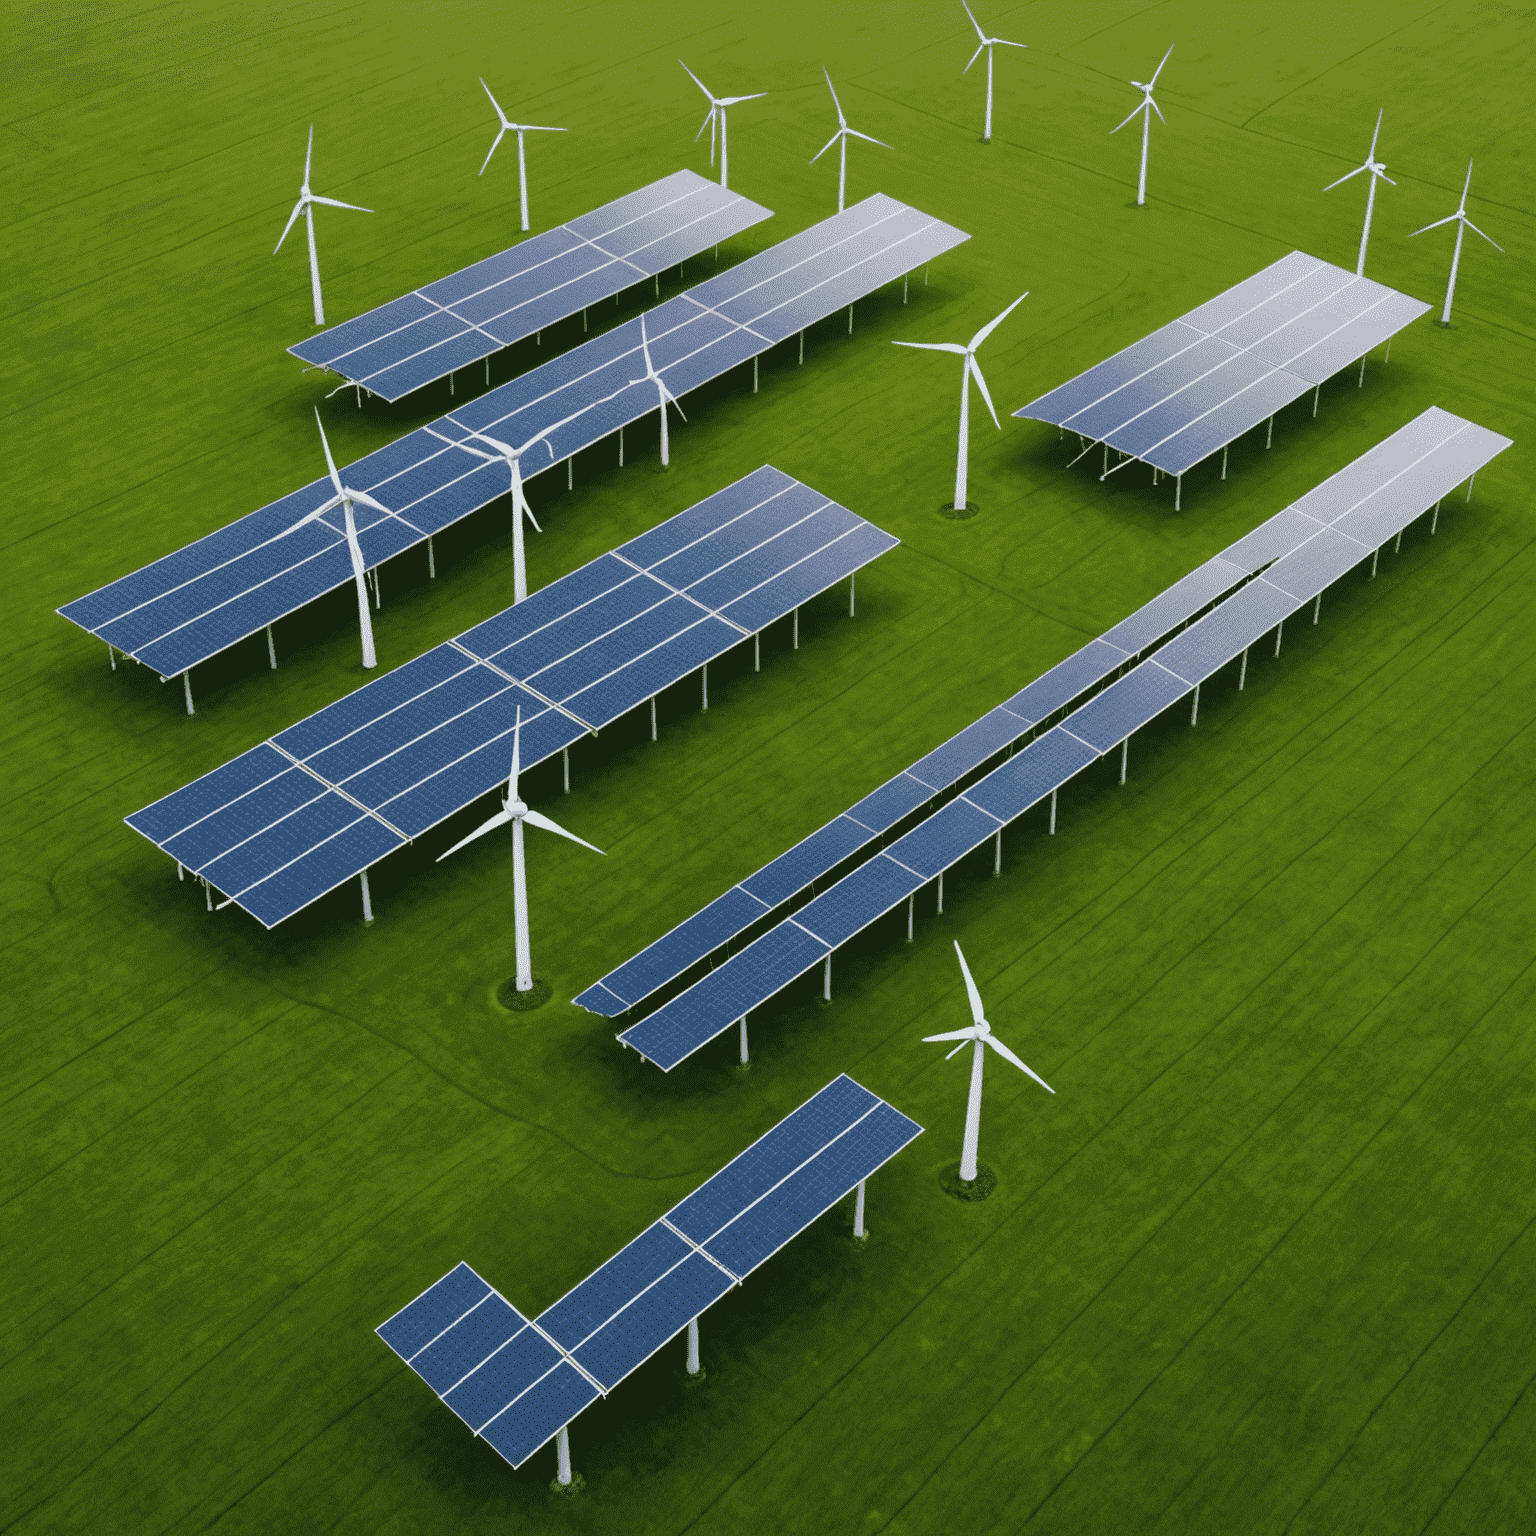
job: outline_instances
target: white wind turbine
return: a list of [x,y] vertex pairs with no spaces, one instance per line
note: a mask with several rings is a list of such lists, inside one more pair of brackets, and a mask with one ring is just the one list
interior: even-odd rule
[[600,854],[604,852],[527,806],[517,795],[520,766],[520,705],[516,714],[513,751],[506,798],[500,811],[439,857],[440,862],[485,834],[508,823],[512,827],[516,980],[516,991],[529,992],[533,986],[524,851],[524,823],[555,833]]
[[321,437],[329,474],[335,493],[331,499],[283,531],[278,537],[285,537],[304,525],[318,520],[327,512],[338,506],[344,511],[345,534],[356,584],[364,668],[371,669],[377,665],[365,578],[366,569],[357,534],[353,512],[353,504],[361,504],[387,516],[392,515],[387,508],[366,493],[345,487],[338,474],[317,408],[315,414]]
[[961,1],[980,41],[978,47],[962,73],[967,73],[985,48],[987,55],[987,85],[985,123],[983,142],[990,142],[992,134],[994,48],[998,44],[1026,49],[1027,45],[999,38],[988,37],[982,30],[966,0]]
[[839,198],[837,211],[844,212],[846,185],[847,146],[849,137],[856,137],[883,147],[892,147],[884,142],[850,128],[843,113],[829,74],[824,66],[823,70],[837,113],[839,124],[838,130],[809,163],[813,164],[835,144],[840,146]]
[[1028,296],[1027,291],[974,335],[968,345],[898,341],[893,344],[916,349],[940,351],[959,355],[963,358],[958,447],[954,508],[958,512],[963,512],[967,504],[969,413],[969,387],[973,378],[999,432],[1001,428],[975,354],[980,346],[1002,321]]
[[506,131],[515,131],[517,138],[521,224],[522,231],[528,231],[530,227],[528,205],[524,136],[528,131],[568,131],[561,127],[550,127],[514,123],[509,121],[484,79],[480,76],[480,81],[498,116],[500,127],[495,139],[478,174],[482,176]]
[[1166,126],[1166,121],[1153,98],[1153,89],[1174,45],[1170,45],[1149,82],[1129,82],[1144,92],[1142,103],[1119,125],[1111,133],[1117,133],[1140,113],[1143,117],[1143,131],[1137,201],[1138,205],[1145,205],[1145,196],[1151,114],[1154,110]]
[[660,416],[660,440],[661,462],[664,468],[669,464],[669,445],[666,409],[668,401],[675,407],[685,422],[686,417],[680,405],[655,368],[650,355],[646,327],[646,316],[642,313],[640,320],[642,348],[646,372],[642,379],[631,380],[629,387],[650,381],[655,383],[658,393]]
[[522,521],[525,516],[537,532],[542,532],[526,498],[520,466],[520,456],[542,442],[553,463],[553,450],[547,439],[553,427],[547,429],[517,448],[469,427],[449,415],[448,420],[491,448],[494,453],[485,453],[465,441],[456,445],[470,453],[491,462],[499,457],[509,466],[513,509],[514,605],[528,596]]
[[1502,253],[1502,248],[1467,218],[1465,211],[1473,165],[1470,159],[1459,207],[1455,213],[1413,232],[1409,238],[1454,221],[1458,226],[1449,279],[1440,325],[1449,326],[1455,287],[1465,229],[1469,227]]
[[278,253],[301,212],[306,220],[315,325],[321,326],[325,324],[313,218],[313,206],[318,205],[367,212],[374,211],[334,199],[313,194],[310,188],[310,178],[313,142],[313,125],[310,125],[304,175],[298,201],[293,210],[273,254]]
[[1378,178],[1396,186],[1392,178],[1385,176],[1385,164],[1376,161],[1375,154],[1382,118],[1380,109],[1367,158],[1363,164],[1331,184],[1323,190],[1330,190],[1357,175],[1368,172],[1370,176],[1366,213],[1357,262],[1356,274],[1363,277]]
[[721,176],[721,187],[728,187],[727,107],[761,97],[768,93],[754,93],[750,95],[721,98],[716,98],[680,58],[678,61],[710,102],[710,108],[704,123],[695,137],[696,143],[707,126],[711,133],[711,164],[714,165],[716,124],[718,118]]
[[973,1042],[973,1055],[965,1130],[959,1176],[962,1182],[974,1184],[978,1173],[979,1126],[985,1056],[987,1046],[1025,1073],[1049,1092],[1055,1091],[994,1035],[985,1017],[981,998],[957,941],[955,947],[965,982],[974,1023],[969,1028],[924,1037],[925,1042],[961,1042],[945,1056],[946,1061],[964,1047],[965,1042]]

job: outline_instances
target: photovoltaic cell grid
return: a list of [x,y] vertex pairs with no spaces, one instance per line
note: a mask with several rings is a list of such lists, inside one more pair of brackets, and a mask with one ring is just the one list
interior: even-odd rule
[[923,1128],[843,1074],[781,1122],[538,1318],[530,1321],[463,1262],[375,1331],[478,1436],[485,1439],[516,1469],[590,1403],[608,1392],[704,1311],[920,1134]]
[[[1236,568],[1263,571],[1141,663],[884,850],[617,1038],[667,1071],[1043,799],[1191,690],[1355,566],[1511,444],[1509,439],[1433,407],[1217,557]],[[1156,601],[1117,629],[1133,625]],[[576,1000],[591,1008],[590,991]]]
[[[638,318],[466,404],[462,409],[357,461],[343,472],[344,484],[370,494],[390,511],[385,515],[357,506],[354,520],[365,563],[371,569],[509,492],[508,467],[460,448],[474,429],[519,446],[543,435],[549,456],[534,448],[520,459],[525,481],[656,409],[657,390],[643,378]],[[332,496],[330,481],[319,480],[59,610],[67,619],[168,678],[190,668],[354,578],[340,508],[288,535],[286,531]],[[674,395],[680,396],[969,238],[968,234],[878,194],[722,273],[649,312],[646,323],[653,362]]]
[[392,402],[712,247],[773,215],[770,210],[685,169],[287,349],[306,362],[328,369]]
[[519,709],[523,766],[531,767],[608,723],[890,549],[900,541],[770,465],[765,467],[330,706],[127,819],[127,823],[270,928],[506,780]]
[[1296,251],[1017,411],[1014,416],[1050,422],[1178,476],[1390,338],[1432,306],[1332,265]]

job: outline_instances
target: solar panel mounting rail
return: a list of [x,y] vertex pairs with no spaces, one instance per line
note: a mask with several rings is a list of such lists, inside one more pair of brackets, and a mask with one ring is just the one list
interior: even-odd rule
[[1123,779],[1130,735],[1190,693],[1198,713],[1198,688],[1219,669],[1240,657],[1260,638],[1275,629],[1277,655],[1285,619],[1310,602],[1319,606],[1324,588],[1371,557],[1421,517],[1465,481],[1469,498],[1475,473],[1510,445],[1509,439],[1433,406],[1217,557],[1249,573],[1233,594],[890,845],[617,1037],[667,1072],[763,1002],[820,962],[829,969],[832,951],[968,855],[995,837],[1000,868],[1002,829],[1049,797],[1054,831],[1056,792],[1083,769],[1120,746]]
[[298,343],[287,350],[312,366],[339,374],[348,386],[393,402],[551,326],[709,249],[773,216],[771,211],[689,170],[682,170]]
[[[365,491],[390,510],[380,514],[358,506],[355,524],[366,567],[372,570],[509,492],[508,465],[462,447],[477,430],[517,446],[542,438],[547,451],[531,450],[521,462],[525,482],[656,410],[658,393],[644,375],[638,317],[473,400],[460,409],[347,466],[341,475],[349,488]],[[329,479],[319,479],[186,547],[61,608],[60,615],[169,680],[271,625],[302,606],[354,580],[340,508],[294,532],[286,531],[333,495]],[[646,316],[652,360],[674,397],[685,394],[970,238],[960,230],[877,194],[661,304]]]
[[528,1318],[463,1262],[376,1329],[380,1337],[471,1429],[516,1469],[722,1297],[913,1141],[924,1129],[847,1076],[841,1074],[534,1320]]

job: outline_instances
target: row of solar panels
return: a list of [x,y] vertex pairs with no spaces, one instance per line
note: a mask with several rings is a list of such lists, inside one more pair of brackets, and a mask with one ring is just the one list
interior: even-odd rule
[[921,1134],[922,1127],[843,1074],[782,1121],[536,1319],[527,1317],[463,1262],[376,1329],[380,1337],[475,1432],[517,1468],[596,1398],[606,1394],[704,1311]]
[[773,216],[771,211],[689,170],[685,169],[297,344],[287,350],[312,365],[325,368],[391,402],[494,353],[690,258]]
[[[659,393],[645,377],[638,318],[471,401],[461,409],[345,467],[344,483],[375,498],[388,512],[355,509],[358,540],[369,569],[412,547],[508,492],[509,468],[459,446],[479,430],[518,447],[542,435],[548,445],[521,461],[525,481],[656,409]],[[59,610],[80,627],[168,678],[185,671],[354,578],[340,508],[290,534],[289,529],[333,496],[330,480],[321,479]],[[651,311],[646,318],[651,358],[672,394],[679,397],[970,237],[892,199],[877,195],[735,266]]]
[[125,819],[135,829],[270,928],[505,781],[519,710],[523,765],[531,767],[602,727],[896,546],[899,540],[782,472],[768,465]]
[[1433,407],[1124,621],[654,944],[576,999],[585,1007],[612,1016],[668,982],[871,843],[932,797],[1030,733],[1057,711],[1157,642],[1223,592],[1237,591],[947,805],[618,1037],[668,1071],[1098,758],[1314,597],[1509,445],[1509,439]]

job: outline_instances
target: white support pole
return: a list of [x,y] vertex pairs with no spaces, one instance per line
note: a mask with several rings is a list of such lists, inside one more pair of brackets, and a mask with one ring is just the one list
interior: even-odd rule
[[799,641],[799,610],[797,606],[794,611],[793,624],[793,648],[798,651]]
[[568,491],[573,490],[573,471],[574,455],[566,460],[568,473],[567,485]]
[[429,563],[429,578],[435,579],[435,547],[433,537],[429,536],[428,541]]
[[908,302],[908,287],[910,274],[904,274],[903,283],[903,302],[905,306]]
[[744,1066],[749,1064],[747,1018],[744,1014],[739,1021],[740,1064]]
[[753,362],[753,393],[759,392],[759,358],[754,355]]
[[1126,781],[1128,762],[1128,750],[1129,736],[1122,741],[1122,757],[1119,782],[1122,787]]
[[995,879],[1001,875],[1002,850],[1002,832],[1000,828],[995,835],[994,862],[994,868],[993,875]]
[[361,409],[361,387],[357,386],[355,391],[356,397],[356,405],[358,409]]
[[1224,482],[1227,476],[1229,445],[1223,447],[1223,457],[1221,478]]
[[653,694],[650,701],[651,727],[651,738],[654,743],[658,739],[657,728],[657,717],[656,698]]
[[854,1237],[860,1239],[867,1237],[864,1223],[866,1180],[861,1180],[857,1186],[853,1233]]
[[619,467],[623,468],[624,460],[624,430],[622,426],[619,430]]
[[1177,513],[1181,508],[1181,497],[1182,475],[1180,474],[1176,476],[1176,487],[1175,510]]
[[115,647],[109,643],[108,646],[111,669],[115,672],[116,668],[116,662]]
[[185,702],[187,715],[194,715],[195,711],[190,686],[190,668],[183,673]]
[[1194,688],[1191,722],[1191,728],[1197,724],[1200,686],[1198,683]]
[[1404,530],[1400,528],[1397,534],[1394,545],[1394,553],[1399,555],[1401,547],[1401,542]]
[[1390,351],[1392,338],[1389,337],[1387,342],[1383,360],[1385,365],[1390,359]]
[[178,879],[179,882],[184,882],[185,878],[185,868],[179,860],[177,863]]
[[1274,655],[1277,659],[1280,655],[1283,636],[1283,618],[1277,626],[1276,637],[1276,642]]
[[1320,383],[1314,388],[1314,403],[1312,415],[1314,419],[1317,417],[1320,397]]
[[760,632],[754,632],[754,672],[760,672]]
[[849,614],[850,618],[855,617],[855,593],[856,573],[850,575],[850,583]]
[[1108,463],[1108,445],[1106,440],[1103,446],[1103,473],[1101,476],[1101,480],[1107,475],[1109,466]]
[[906,943],[912,943],[914,938],[914,927],[915,893],[910,895],[908,901]]
[[804,358],[804,330],[802,329],[799,334],[799,364],[803,366]]
[[272,626],[269,624],[266,628],[266,636],[270,667],[275,670],[277,666],[275,651],[275,643]]
[[1242,657],[1240,670],[1239,691],[1243,691],[1245,687],[1246,673],[1248,654],[1247,647],[1242,651]]
[[708,687],[707,670],[708,664],[706,661],[701,668],[702,684],[702,711],[707,712],[709,706],[708,695]]
[[484,361],[485,378],[484,380],[486,388],[490,386],[490,360],[488,356]]
[[1465,501],[1469,503],[1475,481],[1475,471],[1474,474],[1469,478]]
[[823,1001],[831,1002],[831,968],[832,954],[829,950],[824,962],[823,995]]
[[688,1328],[687,1359],[687,1370],[690,1375],[698,1375],[700,1370],[698,1318],[694,1317],[690,1322]]
[[1366,363],[1366,356],[1361,357],[1359,376],[1357,387],[1363,388],[1363,382]]
[[1057,791],[1053,789],[1051,797],[1050,826],[1049,831],[1051,835],[1055,835],[1056,829],[1057,807]]
[[1320,617],[1321,592],[1319,592],[1316,597],[1314,604],[1314,616],[1313,621],[1315,627],[1318,624]]
[[1379,545],[1373,553],[1372,567],[1371,568],[1370,579],[1374,580],[1377,575],[1380,549]]
[[364,920],[366,925],[372,925],[374,917],[371,905],[371,896],[367,871],[363,870],[360,876]]
[[570,788],[569,747],[562,749],[563,793],[569,794]]
[[207,911],[214,911],[211,895],[211,884],[205,877],[202,882],[204,887]]
[[937,900],[936,911],[937,915],[942,915],[943,911],[944,879],[944,872],[942,871],[938,874],[937,887]]
[[582,311],[583,327],[584,334],[588,332],[588,310],[584,307]]
[[1268,424],[1266,438],[1266,450],[1270,449],[1272,445],[1272,437],[1274,416],[1272,415],[1268,420]]
[[450,395],[452,396],[456,393],[455,386],[456,373],[451,371],[449,376],[450,380]]
[[852,335],[853,325],[853,305],[850,304],[848,312],[848,334]]
[[1431,535],[1435,535],[1437,524],[1439,511],[1441,503],[1437,501],[1434,507],[1432,518]]
[[557,1480],[561,1486],[569,1486],[572,1480],[568,1434],[568,1427],[562,1427],[557,1436]]

